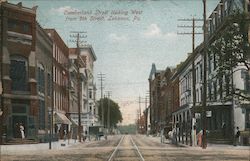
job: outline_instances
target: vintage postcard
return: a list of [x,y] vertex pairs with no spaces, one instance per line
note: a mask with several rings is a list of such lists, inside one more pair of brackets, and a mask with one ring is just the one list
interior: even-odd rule
[[0,161],[54,161],[58,160],[69,161],[79,160],[90,161],[136,160],[149,161],[157,160],[186,161],[215,160],[246,161],[250,160],[250,24],[250,0],[245,0],[0,0]]

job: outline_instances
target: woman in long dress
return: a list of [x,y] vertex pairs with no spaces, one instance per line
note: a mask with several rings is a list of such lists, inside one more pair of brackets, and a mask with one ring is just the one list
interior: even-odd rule
[[20,125],[20,130],[22,139],[26,138],[25,137],[24,131],[24,127],[21,123]]

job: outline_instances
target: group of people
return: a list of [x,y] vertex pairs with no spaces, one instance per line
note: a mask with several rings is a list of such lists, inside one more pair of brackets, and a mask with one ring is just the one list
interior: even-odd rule
[[[172,142],[172,144],[177,144],[177,138],[179,134],[179,129],[174,127],[171,132],[170,130],[168,133],[168,135]],[[198,138],[196,138],[196,127],[194,124],[194,130],[192,130],[192,135],[193,145],[201,145],[201,140],[202,134],[198,133]],[[240,143],[240,137],[241,133],[240,132],[239,127],[236,127],[236,130],[234,138],[235,144],[235,145],[239,145]],[[226,125],[223,121],[222,126],[222,135],[225,139],[226,135]]]

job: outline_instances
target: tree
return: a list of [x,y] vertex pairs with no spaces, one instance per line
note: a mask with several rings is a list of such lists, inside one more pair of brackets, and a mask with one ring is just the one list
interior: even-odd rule
[[[108,118],[107,120],[108,114],[108,106],[110,106],[110,127],[117,127],[117,123],[122,122],[123,119],[122,116],[119,105],[115,102],[112,100],[108,98],[104,98],[103,100],[102,98],[103,103],[104,115],[104,126],[107,127],[107,122]],[[101,100],[98,101],[99,117],[101,121],[102,119],[102,113],[101,104]]]
[[223,32],[217,34],[217,38],[211,43],[208,49],[209,54],[214,56],[215,63],[217,67],[216,72],[210,80],[216,79],[220,81],[221,85],[224,78],[225,85],[231,84],[228,86],[224,86],[226,93],[230,93],[226,99],[230,99],[235,96],[237,96],[243,100],[250,100],[249,91],[245,90],[236,89],[234,86],[232,81],[228,82],[232,76],[235,71],[241,70],[243,75],[245,76],[246,83],[249,89],[249,85],[250,57],[249,51],[250,50],[248,38],[248,29],[249,23],[245,14],[239,11],[235,11],[235,13],[229,17],[227,23],[226,27]]

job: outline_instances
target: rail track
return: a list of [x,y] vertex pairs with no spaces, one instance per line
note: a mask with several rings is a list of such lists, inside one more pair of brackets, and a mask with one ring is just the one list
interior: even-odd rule
[[139,149],[133,140],[133,138],[129,135],[124,135],[126,136],[122,136],[118,144],[108,159],[108,161],[125,161],[123,160],[130,161],[145,161],[145,160],[142,155]]

